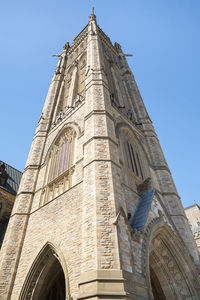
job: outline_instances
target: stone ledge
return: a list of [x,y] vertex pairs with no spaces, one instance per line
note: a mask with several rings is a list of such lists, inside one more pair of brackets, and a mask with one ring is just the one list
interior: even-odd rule
[[139,278],[135,278],[134,274],[126,272],[121,270],[113,269],[114,270],[108,269],[110,270],[96,270],[83,273],[80,277],[79,286],[80,290],[77,299],[99,298],[112,299],[127,299],[127,298],[144,300],[148,299],[147,291],[147,287],[144,282],[138,282],[137,279]]
[[81,274],[80,279],[79,285],[94,281],[98,279],[99,280],[106,280],[104,281],[112,280],[110,281],[117,280],[123,280],[124,282],[123,274],[122,270],[118,270],[111,269],[107,270],[98,270],[90,271],[86,273]]
[[95,297],[101,297],[105,296],[107,298],[111,298],[115,297],[115,299],[123,297],[123,299],[126,295],[125,288],[124,290],[124,286],[125,278],[124,280],[122,271],[118,270],[97,270],[93,271],[90,271],[86,273],[83,273],[80,277],[79,285],[80,291],[78,296],[77,299],[83,299]]

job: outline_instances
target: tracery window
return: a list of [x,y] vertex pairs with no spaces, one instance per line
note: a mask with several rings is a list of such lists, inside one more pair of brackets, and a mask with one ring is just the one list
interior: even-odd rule
[[45,178],[44,186],[41,197],[41,205],[53,199],[69,189],[72,184],[72,177],[74,170],[74,156],[75,140],[76,136],[75,131],[68,127],[63,134],[57,139],[52,148],[48,160]]
[[68,137],[65,135],[64,137],[60,139],[60,140],[57,146],[56,143],[51,154],[51,164],[50,168],[48,181],[50,182],[52,181],[61,175],[66,171],[69,170],[72,165],[72,156],[73,140],[73,136]]
[[131,143],[127,141],[127,145],[128,159],[128,163],[129,169],[131,169],[135,175],[143,179],[144,179],[143,170],[142,172],[142,167],[139,154],[135,147]]

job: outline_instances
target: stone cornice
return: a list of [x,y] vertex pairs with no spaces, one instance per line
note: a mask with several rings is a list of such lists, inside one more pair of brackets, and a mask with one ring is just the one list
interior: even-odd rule
[[79,34],[74,40],[72,45],[69,49],[67,54],[70,55],[80,44],[87,36],[88,34],[88,25],[86,25],[86,26]]
[[91,164],[95,162],[107,162],[112,163],[120,169],[121,169],[121,166],[114,161],[110,159],[94,159],[90,161],[85,165],[82,167],[85,168]]
[[163,170],[167,171],[171,174],[170,170],[167,166],[163,165],[158,165],[160,166],[156,165],[158,166],[154,165],[150,165],[151,168],[156,171],[159,170]]
[[109,117],[113,122],[114,120],[114,119],[112,115],[106,111],[104,110],[94,110],[92,111],[88,114],[86,115],[84,119],[85,121],[91,117],[93,115],[105,115]]
[[111,142],[117,146],[118,146],[118,143],[108,136],[94,136],[92,137],[84,143],[83,142],[83,147],[84,147],[89,143],[94,140],[102,139],[111,141]]
[[119,54],[116,49],[112,44],[110,39],[102,30],[98,25],[98,32],[101,39],[114,53],[114,54],[118,56]]

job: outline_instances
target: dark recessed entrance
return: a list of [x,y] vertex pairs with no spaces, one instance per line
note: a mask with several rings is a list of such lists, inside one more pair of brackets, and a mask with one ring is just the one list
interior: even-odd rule
[[163,291],[160,283],[155,273],[151,267],[150,268],[150,273],[151,283],[152,291],[154,298],[154,300],[166,300],[166,298]]
[[38,296],[38,300],[65,300],[65,280],[63,271],[61,266],[58,260],[56,259],[55,259],[47,273],[42,283],[41,289]]

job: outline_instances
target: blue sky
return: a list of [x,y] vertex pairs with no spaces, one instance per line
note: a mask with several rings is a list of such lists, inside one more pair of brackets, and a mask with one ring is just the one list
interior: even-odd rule
[[22,0],[14,1],[7,0],[1,3],[0,16],[0,35],[1,45],[0,49],[1,115],[0,119],[1,133],[0,159],[18,169],[23,170],[28,154],[33,136],[45,99],[51,79],[56,66],[57,60],[52,54],[59,53],[66,42],[71,42],[87,23],[92,6],[94,6],[98,24],[111,39],[114,44],[115,40],[122,45],[124,53],[132,53],[133,57],[127,59],[133,72],[145,104],[152,120],[184,206],[192,205],[195,199],[200,205],[199,190],[199,171],[200,167],[199,150],[200,146],[199,129],[199,116],[200,110],[199,97],[200,43],[199,39],[200,23],[200,0],[126,0],[122,1],[114,0],[80,0],[74,1],[60,0],[26,1]]

